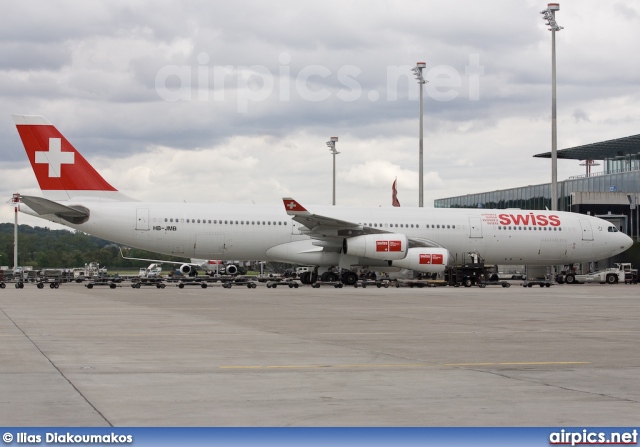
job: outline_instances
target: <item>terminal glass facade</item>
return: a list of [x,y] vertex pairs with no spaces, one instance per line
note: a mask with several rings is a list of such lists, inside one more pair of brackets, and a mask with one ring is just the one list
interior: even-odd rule
[[[441,199],[436,199],[433,205],[437,208],[478,208],[497,209],[516,208],[536,210],[551,209],[551,183],[495,191]],[[617,192],[636,193],[640,192],[640,171],[626,171],[608,174],[593,174],[589,177],[573,178],[558,182],[558,211],[571,211],[571,192]],[[608,164],[615,161],[607,160]],[[637,159],[635,163],[640,163]]]

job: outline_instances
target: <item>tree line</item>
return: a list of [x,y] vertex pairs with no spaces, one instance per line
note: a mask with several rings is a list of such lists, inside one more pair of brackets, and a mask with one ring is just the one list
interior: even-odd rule
[[[119,245],[112,242],[82,233],[65,230],[53,230],[47,227],[33,227],[26,225],[18,225],[18,266],[30,266],[35,269],[50,268],[67,268],[84,267],[85,263],[98,262],[102,268],[107,266],[108,270],[146,267],[150,262],[123,259],[120,254]],[[0,223],[0,266],[13,267],[14,257],[14,223]],[[126,256],[132,257],[173,261],[186,261],[185,258],[172,257],[143,250],[132,248],[124,252]]]

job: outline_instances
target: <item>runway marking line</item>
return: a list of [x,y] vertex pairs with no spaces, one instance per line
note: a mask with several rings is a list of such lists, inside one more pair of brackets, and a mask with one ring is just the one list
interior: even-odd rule
[[234,365],[220,366],[219,369],[310,369],[333,368],[391,368],[395,367],[406,368],[414,368],[434,366],[454,367],[475,366],[521,366],[560,365],[580,365],[589,364],[592,362],[497,362],[493,363],[479,363],[435,364],[420,363],[414,364],[348,364],[326,365],[246,365],[248,366]]

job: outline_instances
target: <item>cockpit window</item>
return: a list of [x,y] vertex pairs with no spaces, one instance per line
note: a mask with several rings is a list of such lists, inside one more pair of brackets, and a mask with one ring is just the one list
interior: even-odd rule
[[619,230],[614,226],[609,226],[608,228],[608,232],[618,232]]

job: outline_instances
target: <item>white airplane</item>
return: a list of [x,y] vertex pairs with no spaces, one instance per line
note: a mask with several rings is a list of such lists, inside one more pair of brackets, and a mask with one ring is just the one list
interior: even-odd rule
[[[442,272],[446,266],[461,263],[467,253],[477,253],[488,264],[560,265],[608,258],[632,247],[632,240],[607,221],[586,215],[555,211],[544,211],[469,209],[431,209],[427,208],[314,206],[310,212],[293,198],[283,198],[285,207],[178,203],[153,203],[136,201],[124,195],[104,180],[82,156],[46,118],[41,116],[13,115],[14,120],[44,197],[22,196],[19,210],[112,241],[163,254],[205,259],[271,261],[317,266],[322,279],[352,284],[358,280],[353,268],[364,267],[379,270],[391,267],[430,273]],[[313,282],[318,276],[310,274],[302,282]],[[334,266],[343,270],[341,278],[332,270]]]
[[235,275],[238,271],[237,266],[232,264],[226,267],[222,260],[212,260],[191,258],[189,262],[184,262],[163,260],[143,258],[129,257],[125,256],[120,247],[120,254],[123,259],[141,261],[146,261],[158,264],[166,264],[179,265],[178,271],[183,275],[187,275],[192,276],[197,275],[197,270],[202,270],[208,274],[215,274],[219,272],[224,272],[229,271],[228,274]]

